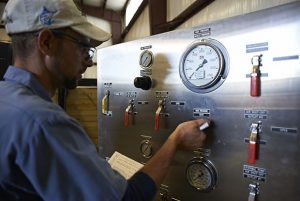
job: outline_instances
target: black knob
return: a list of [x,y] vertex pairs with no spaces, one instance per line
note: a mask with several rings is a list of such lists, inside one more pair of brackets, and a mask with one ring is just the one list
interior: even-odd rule
[[142,76],[144,77],[136,77],[134,80],[134,85],[136,88],[140,88],[144,90],[148,90],[150,89],[152,85],[152,81],[150,77],[146,76]]

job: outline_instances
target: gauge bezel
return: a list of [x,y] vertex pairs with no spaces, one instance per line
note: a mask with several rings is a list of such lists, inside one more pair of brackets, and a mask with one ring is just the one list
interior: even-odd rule
[[[218,173],[216,168],[212,162],[208,159],[205,157],[194,157],[188,164],[186,168],[186,179],[190,186],[191,186],[198,191],[205,192],[209,192],[215,188],[217,184],[218,177]],[[199,164],[208,170],[209,173],[211,178],[211,183],[207,188],[203,189],[201,189],[195,186],[188,175],[189,168],[195,164]]]
[[[140,144],[140,151],[143,157],[146,158],[151,158],[153,154],[153,150],[152,143],[150,140],[142,140]],[[149,154],[146,154],[143,150],[143,146],[146,146],[144,145],[149,146],[150,146]]]
[[[145,51],[141,52],[139,60],[139,64],[142,68],[146,69],[151,67],[153,63],[153,58],[154,60],[153,53],[149,50],[143,50]],[[145,54],[146,55],[147,53],[150,57],[150,62],[145,65],[144,63],[143,65],[142,58]]]
[[[181,57],[179,67],[179,71],[180,77],[184,85],[190,90],[197,93],[207,93],[215,90],[222,85],[226,78],[228,74],[229,70],[229,59],[227,51],[223,45],[219,42],[217,40],[211,39],[201,39],[203,40],[196,41],[189,45]],[[219,69],[217,74],[214,78],[213,80],[206,84],[199,86],[192,84],[186,76],[184,68],[184,63],[187,57],[192,50],[201,45],[203,45],[211,47],[216,53],[218,57],[219,61]]]

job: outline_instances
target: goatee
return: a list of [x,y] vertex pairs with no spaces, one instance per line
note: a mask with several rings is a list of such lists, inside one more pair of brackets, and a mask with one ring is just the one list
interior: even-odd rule
[[66,79],[64,85],[67,89],[75,89],[78,85],[78,80],[76,79]]

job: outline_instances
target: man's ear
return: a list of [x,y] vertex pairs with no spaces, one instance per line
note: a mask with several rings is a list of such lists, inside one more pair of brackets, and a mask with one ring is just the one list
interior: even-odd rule
[[40,52],[45,55],[52,55],[54,51],[54,47],[55,37],[51,31],[52,30],[47,29],[43,29],[38,33],[37,38],[37,45]]

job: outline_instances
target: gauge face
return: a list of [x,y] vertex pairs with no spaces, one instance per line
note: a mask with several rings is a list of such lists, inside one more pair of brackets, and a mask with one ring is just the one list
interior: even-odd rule
[[198,190],[204,190],[208,189],[211,185],[212,181],[212,176],[209,170],[203,164],[199,163],[195,163],[191,165],[190,165],[187,171],[187,178],[190,184]]
[[221,64],[221,58],[216,50],[211,47],[212,46],[202,44],[196,46],[187,54],[183,64],[183,67],[184,75],[191,84],[197,87],[204,87],[213,82],[219,75],[219,73],[221,69],[220,62]]
[[227,72],[225,68],[226,68],[226,63],[224,59],[224,53],[221,51],[225,49],[218,43],[212,40],[203,40],[193,44],[189,47],[187,49],[181,58],[180,65],[180,75],[183,82],[190,90],[201,93],[202,92],[206,93],[214,90],[222,84],[224,76]]
[[143,140],[141,143],[140,147],[140,151],[141,151],[143,157],[148,158],[150,158],[151,157],[153,153],[152,144],[149,140]]
[[144,68],[148,68],[152,65],[153,61],[153,55],[151,51],[147,50],[146,50],[142,52],[140,56],[140,60],[139,62],[140,66]]
[[196,189],[200,191],[208,191],[212,190],[215,186],[217,181],[217,172],[211,161],[198,158],[197,159],[193,159],[188,165],[186,171],[186,178],[189,184]]

